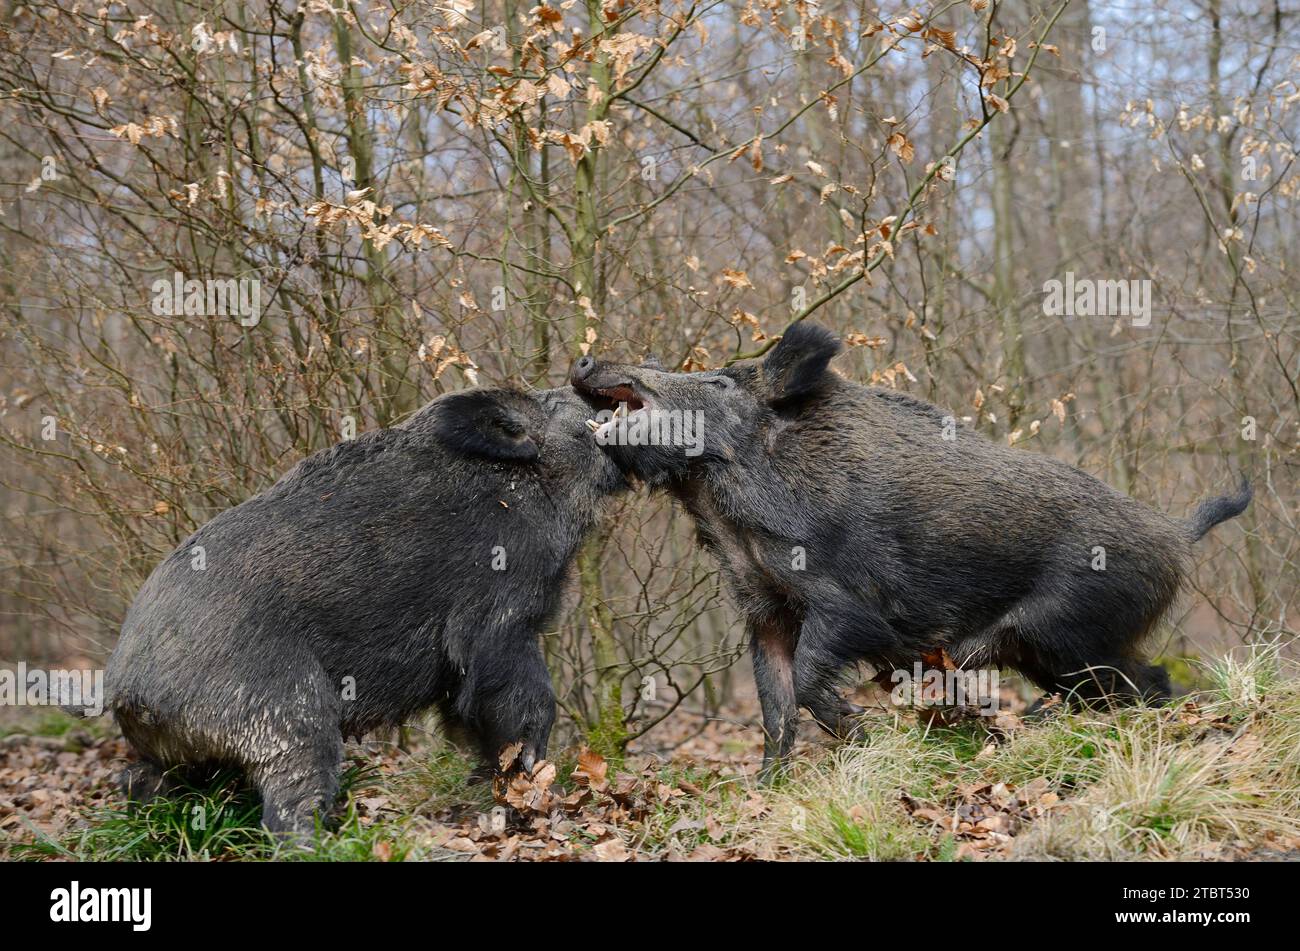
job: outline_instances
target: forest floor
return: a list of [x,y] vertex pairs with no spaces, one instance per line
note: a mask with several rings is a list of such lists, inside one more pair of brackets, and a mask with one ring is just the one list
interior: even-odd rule
[[508,785],[469,782],[473,761],[420,729],[409,742],[350,745],[338,820],[305,848],[276,842],[259,829],[257,797],[226,776],[181,797],[128,810],[114,782],[129,752],[107,720],[75,721],[56,712],[0,727],[0,858],[46,860],[635,860],[870,859],[893,860],[1290,859],[1300,857],[1300,678],[1271,651],[1259,651],[1243,661],[1224,660],[1204,670],[1200,688],[1168,707],[1073,713],[1061,705],[1039,717],[1023,718],[1013,697],[998,717],[955,717],[950,712],[892,708],[881,691],[860,742],[834,743],[809,726],[798,747],[797,764],[772,785],[756,783],[763,739],[752,700],[713,716],[681,711],[658,727],[617,766],[584,750],[568,750]]

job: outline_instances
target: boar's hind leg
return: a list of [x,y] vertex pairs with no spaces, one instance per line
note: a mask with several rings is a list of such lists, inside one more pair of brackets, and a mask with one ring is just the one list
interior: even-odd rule
[[783,616],[748,622],[750,645],[757,690],[762,710],[765,739],[763,764],[760,776],[764,782],[773,779],[791,752],[798,726],[798,705],[795,698],[793,667],[795,642],[795,625],[792,618]]
[[1045,690],[1063,693],[1072,703],[1088,705],[1139,700],[1156,703],[1170,697],[1170,683],[1166,672],[1161,667],[1148,665],[1139,653],[1141,639],[1172,596],[1172,586],[1166,594],[1152,599],[1135,596],[1118,599],[1106,590],[1094,590],[1089,598],[1049,598],[1022,604],[1009,632],[1013,643],[1019,643],[1019,657],[1012,663]]
[[263,805],[263,825],[274,834],[299,838],[309,836],[314,829],[317,817],[324,821],[333,805],[339,789],[339,774],[343,752],[342,738],[336,724],[331,723],[328,730],[315,737],[296,737],[289,741],[292,745],[280,755],[249,770],[250,778],[260,793]]
[[1164,669],[1131,656],[1108,659],[1082,659],[1076,656],[1054,656],[1049,658],[1037,657],[1016,665],[1043,689],[1060,693],[1072,703],[1090,705],[1140,700],[1150,703],[1158,703],[1169,699],[1172,694],[1168,674]]
[[1061,690],[1078,701],[1085,703],[1108,702],[1130,702],[1137,700],[1153,703],[1167,700],[1171,695],[1171,686],[1167,672],[1159,666],[1147,665],[1133,658],[1122,658],[1109,663],[1094,663],[1058,676],[1056,689]]
[[316,818],[326,819],[337,795],[343,750],[340,703],[323,671],[295,678],[287,675],[274,685],[267,685],[267,696],[275,699],[265,705],[262,716],[247,720],[235,744],[242,754],[248,777],[262,797],[264,825],[270,832],[303,840],[314,830]]
[[1003,618],[1006,646],[1016,645],[1006,658],[1046,690],[1063,692],[1073,703],[1090,704],[1143,700],[1154,703],[1170,698],[1170,681],[1162,668],[1147,664],[1141,644],[1177,594],[1180,577],[1180,553],[1169,549],[1159,537],[1132,541],[1135,550],[1141,545],[1142,555],[1120,553],[1106,571],[1092,571],[1079,565],[1044,574],[1037,586]]

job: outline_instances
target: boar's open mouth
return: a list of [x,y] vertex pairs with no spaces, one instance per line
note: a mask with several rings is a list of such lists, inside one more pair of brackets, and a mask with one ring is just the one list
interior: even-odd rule
[[619,384],[614,386],[597,388],[588,386],[580,382],[574,382],[574,386],[596,410],[617,410],[620,404],[625,404],[630,413],[645,408],[645,400],[637,395],[631,384]]
[[645,397],[639,396],[632,383],[621,383],[604,387],[595,387],[580,381],[573,381],[573,385],[598,415],[604,412],[612,413],[612,418],[602,422],[592,418],[587,421],[587,427],[601,439],[611,430],[635,415],[644,412],[648,401]]

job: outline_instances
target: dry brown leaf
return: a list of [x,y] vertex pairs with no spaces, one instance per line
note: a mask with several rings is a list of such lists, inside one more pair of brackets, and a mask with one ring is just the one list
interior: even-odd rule
[[622,840],[614,837],[598,843],[592,847],[592,853],[598,861],[607,862],[625,862],[630,856]]
[[903,133],[896,131],[890,135],[887,141],[888,147],[905,163],[912,163],[914,156],[914,148],[912,144]]
[[753,286],[745,272],[740,270],[725,268],[720,271],[724,282],[728,285],[734,288],[752,288]]
[[522,743],[516,742],[504,746],[500,752],[498,758],[499,769],[503,772],[508,771],[518,758],[522,750]]
[[608,764],[601,755],[585,747],[578,754],[578,764],[572,774],[573,780],[581,785],[599,790],[605,787],[608,768]]

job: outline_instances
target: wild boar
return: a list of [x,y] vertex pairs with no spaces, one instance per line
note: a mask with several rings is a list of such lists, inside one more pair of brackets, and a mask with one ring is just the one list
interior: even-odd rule
[[[952,414],[900,392],[855,384],[827,369],[841,344],[831,332],[802,322],[791,327],[764,360],[709,372],[671,373],[655,365],[621,365],[584,357],[572,369],[572,385],[601,412],[622,403],[627,415],[599,425],[596,436],[622,470],[672,494],[694,518],[701,542],[717,556],[746,621],[767,738],[764,766],[767,775],[790,751],[801,705],[827,730],[843,735],[859,711],[834,689],[845,668],[862,660],[880,671],[901,668],[942,648],[963,668],[1016,668],[1042,687],[1084,700],[1113,697],[1160,699],[1170,693],[1167,674],[1144,659],[1142,641],[1173,602],[1187,574],[1192,543],[1215,525],[1244,511],[1252,496],[1248,483],[1232,495],[1203,502],[1187,521],[1164,516],[1064,461],[990,440],[957,424]],[[695,436],[688,452],[678,440],[664,440],[679,419],[680,433]]]
[[602,499],[626,486],[625,478],[589,437],[586,404],[568,388],[531,393],[481,388],[441,396],[396,427],[371,432],[305,458],[269,489],[208,521],[157,567],[134,599],[106,672],[107,703],[141,760],[125,777],[139,798],[164,789],[164,770],[219,763],[243,769],[262,797],[264,826],[275,832],[304,833],[330,808],[337,792],[344,737],[399,724],[416,712],[436,706],[448,727],[472,735],[489,765],[515,743],[523,769],[544,757],[556,710],[552,684],[537,641],[561,603],[564,583],[579,544],[598,518]]

